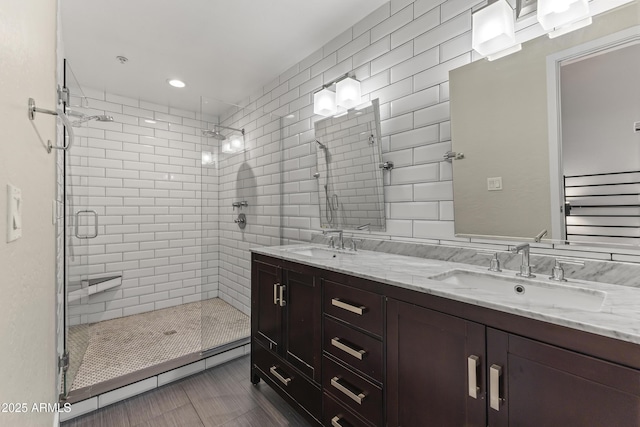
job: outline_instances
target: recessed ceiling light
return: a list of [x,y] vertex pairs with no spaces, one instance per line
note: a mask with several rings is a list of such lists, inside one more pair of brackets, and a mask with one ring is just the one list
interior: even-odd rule
[[184,88],[186,85],[183,81],[175,79],[169,79],[168,82],[171,86],[178,88]]

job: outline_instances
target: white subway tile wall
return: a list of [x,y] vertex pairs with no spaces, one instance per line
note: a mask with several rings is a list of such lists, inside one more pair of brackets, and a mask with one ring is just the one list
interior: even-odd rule
[[[69,303],[69,325],[95,322],[144,312],[218,296],[218,197],[217,164],[202,165],[202,151],[211,152],[214,160],[218,154],[218,141],[201,137],[201,129],[209,127],[217,118],[157,105],[96,90],[89,90],[88,108],[73,108],[80,113],[113,115],[114,122],[90,121],[75,129],[76,138],[67,158],[68,233],[71,237],[67,252],[71,290],[80,288],[82,278],[122,275],[122,286]],[[94,210],[98,217],[98,236],[93,239],[80,239],[75,236],[75,222],[78,217],[80,235],[93,234],[93,213],[85,212],[76,218],[75,213],[84,210]]]
[[[390,174],[385,172],[385,197],[387,217],[387,232],[374,234],[381,238],[448,239],[454,241],[451,165],[441,158],[450,148],[448,71],[471,61],[471,7],[479,5],[480,1],[434,0],[395,0],[384,5],[261,89],[242,104],[247,106],[245,113],[234,109],[221,116],[221,124],[249,129],[245,154],[222,158],[220,173],[220,295],[238,308],[249,306],[250,291],[250,247],[311,240],[312,231],[320,228],[317,183],[313,177],[316,167],[314,123],[324,118],[313,115],[312,94],[325,83],[347,72],[353,72],[362,83],[363,101],[380,98],[383,159],[394,161],[395,167]],[[250,205],[246,212],[249,224],[243,233],[234,223],[231,202],[250,197]]]

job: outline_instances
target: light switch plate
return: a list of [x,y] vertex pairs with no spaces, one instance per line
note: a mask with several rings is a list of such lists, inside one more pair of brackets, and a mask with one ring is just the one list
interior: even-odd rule
[[488,191],[500,191],[503,189],[502,184],[502,177],[489,177],[491,178],[487,178],[487,187]]
[[22,203],[21,190],[11,184],[7,184],[7,244],[22,237]]

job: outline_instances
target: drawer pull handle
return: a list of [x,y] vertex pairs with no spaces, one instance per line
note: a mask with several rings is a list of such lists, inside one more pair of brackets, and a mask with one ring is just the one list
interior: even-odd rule
[[279,290],[279,305],[282,307],[286,305],[286,300],[285,302],[284,297],[285,285],[280,285]]
[[333,298],[331,302],[332,302],[332,305],[337,307],[359,315],[363,315],[366,308],[365,306],[355,306],[351,304],[346,303],[342,301],[338,298]]
[[500,378],[502,374],[502,367],[498,365],[494,364],[490,367],[490,407],[498,412],[500,410],[500,406],[503,400],[500,396]]
[[277,372],[277,365],[276,367],[275,365],[270,368],[271,375],[272,374],[282,383],[286,386],[288,386],[288,385],[291,380],[291,378],[287,378],[283,377],[280,373]]
[[337,377],[333,377],[331,380],[331,385],[335,388],[340,391],[348,397],[355,401],[356,403],[361,404],[365,397],[366,397],[364,393],[360,392],[357,394],[352,391],[344,385],[340,383],[341,378]]
[[339,422],[343,419],[338,416],[336,416],[331,419],[331,423],[332,427],[347,427],[342,424]]
[[331,338],[331,345],[343,351],[359,360],[363,360],[364,355],[367,353],[366,351],[361,349],[359,350],[353,348],[341,342],[339,337]]
[[479,390],[480,390],[477,384],[477,374],[479,363],[479,357],[475,355],[468,356],[468,395],[473,398],[477,400]]

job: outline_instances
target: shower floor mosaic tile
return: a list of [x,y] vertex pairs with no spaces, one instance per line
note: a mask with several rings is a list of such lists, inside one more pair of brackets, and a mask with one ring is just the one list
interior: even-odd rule
[[[85,325],[74,326],[69,329],[68,347],[71,355],[69,374],[77,373],[70,390],[76,390],[128,374],[179,357],[248,337],[250,333],[250,318],[219,298],[201,301],[126,317]],[[81,360],[72,356],[82,354],[83,348],[87,348]]]

